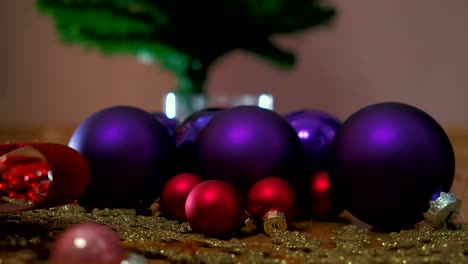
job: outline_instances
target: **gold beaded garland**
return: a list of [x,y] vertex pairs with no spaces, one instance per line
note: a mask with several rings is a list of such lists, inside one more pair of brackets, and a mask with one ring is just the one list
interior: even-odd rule
[[[270,236],[260,233],[246,235],[228,240],[206,238],[199,234],[194,234],[187,223],[168,220],[162,217],[136,215],[135,210],[121,209],[96,209],[87,213],[84,208],[74,204],[48,209],[36,210],[14,214],[0,215],[0,222],[10,227],[9,233],[2,232],[0,236],[0,248],[13,248],[20,253],[12,254],[0,250],[0,263],[33,263],[42,257],[34,249],[43,252],[58,233],[74,224],[88,221],[104,224],[115,230],[119,235],[125,248],[144,255],[149,259],[162,259],[175,262],[193,263],[197,262],[214,263],[306,263],[461,263],[466,263],[468,259],[468,224],[456,224],[454,230],[442,229],[435,230],[427,225],[421,225],[414,229],[386,234],[372,232],[367,229],[353,225],[337,224],[326,239],[319,239],[307,231],[314,228],[314,223],[305,231],[288,231],[274,230]],[[33,233],[17,232],[22,227],[41,227],[40,232]]]

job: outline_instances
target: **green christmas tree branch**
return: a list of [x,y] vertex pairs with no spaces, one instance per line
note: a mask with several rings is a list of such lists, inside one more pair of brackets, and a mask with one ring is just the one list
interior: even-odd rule
[[292,32],[317,26],[330,22],[335,15],[335,10],[319,1],[309,0],[217,0],[159,0],[37,0],[36,4],[39,11],[48,15],[53,19],[60,37],[64,42],[78,44],[86,48],[98,49],[107,54],[128,54],[158,62],[161,66],[175,74],[179,81],[179,94],[204,93],[204,84],[211,64],[218,58],[235,49],[242,49],[260,56],[282,67],[293,67],[295,55],[278,47],[270,41],[272,35]]

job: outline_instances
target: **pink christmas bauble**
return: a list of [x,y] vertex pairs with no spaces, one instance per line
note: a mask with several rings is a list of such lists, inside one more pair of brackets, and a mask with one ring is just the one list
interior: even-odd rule
[[102,225],[90,223],[76,225],[65,231],[60,235],[54,244],[51,254],[51,264],[120,264],[126,257],[117,234],[107,227]]

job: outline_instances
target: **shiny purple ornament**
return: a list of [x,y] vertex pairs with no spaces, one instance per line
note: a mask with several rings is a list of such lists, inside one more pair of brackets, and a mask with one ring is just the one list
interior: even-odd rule
[[448,137],[442,128],[431,116],[419,109],[406,104],[389,102],[376,104],[366,107],[357,112],[345,121],[335,137],[333,153],[333,166],[330,175],[331,185],[336,188],[347,210],[359,219],[371,225],[378,230],[391,231],[409,227],[423,219],[423,213],[427,211],[432,195],[437,192],[448,192],[452,184],[455,166],[454,152]]
[[262,178],[273,176],[294,180],[303,172],[304,158],[301,144],[294,130],[282,117],[273,111],[254,106],[240,106],[220,112],[200,133],[197,140],[198,144],[197,152],[198,163],[201,175],[207,178],[222,180],[235,185],[240,190],[245,192],[251,184]]
[[177,127],[176,132],[176,142],[177,150],[176,154],[177,158],[177,173],[190,172],[197,172],[196,159],[195,154],[196,144],[196,140],[199,134],[202,130],[222,109],[214,108],[216,109],[208,109],[197,112],[191,115],[186,119]]
[[153,113],[152,114],[154,118],[155,118],[164,125],[166,126],[169,131],[170,135],[173,135],[175,139],[175,137],[176,129],[179,124],[179,120],[175,118],[169,118],[165,113],[155,112]]
[[85,157],[89,164],[91,172],[91,182],[84,196],[79,200],[80,204],[86,207],[111,207],[146,209],[159,195],[164,183],[173,173],[175,145],[166,127],[159,122],[149,113],[134,107],[121,106],[107,108],[96,113],[87,119],[76,129],[69,142],[69,146],[75,149]]
[[215,115],[219,113],[223,109],[216,108],[214,109],[208,109],[196,112],[191,115],[180,124],[176,129],[177,141],[176,140],[177,146],[179,146],[187,142],[195,142],[201,130],[213,119]]
[[339,120],[330,114],[317,110],[308,110],[302,110],[287,114],[284,117],[294,129],[302,144],[305,154],[307,165],[307,173],[313,173],[323,170],[328,170],[331,156],[331,144],[341,124]]

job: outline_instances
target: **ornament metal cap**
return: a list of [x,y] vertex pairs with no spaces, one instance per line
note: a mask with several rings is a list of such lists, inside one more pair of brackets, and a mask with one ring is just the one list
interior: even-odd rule
[[266,234],[271,235],[276,231],[286,231],[287,229],[287,224],[285,214],[276,210],[271,210],[267,212],[263,218],[263,224],[264,230]]
[[461,202],[455,194],[450,192],[444,193],[446,192],[441,192],[438,198],[429,202],[430,206],[429,210],[425,214],[424,212],[425,221],[435,228],[438,229],[446,226],[447,223],[451,223],[460,211],[461,207]]

